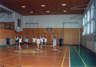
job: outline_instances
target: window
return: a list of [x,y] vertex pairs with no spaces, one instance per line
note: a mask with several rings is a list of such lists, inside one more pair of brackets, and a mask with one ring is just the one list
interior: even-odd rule
[[85,21],[85,24],[87,24],[87,14],[85,14],[85,19],[84,17]]
[[90,8],[87,13],[87,22],[91,21],[90,20]]
[[85,18],[83,18],[83,27],[85,24]]
[[[96,33],[96,24],[94,18],[96,14],[94,12],[96,9],[93,8],[96,8],[93,3],[90,8],[89,6],[89,8],[87,12],[86,12],[83,18],[83,35],[89,35],[91,33],[92,35],[95,31]],[[95,2],[95,4],[96,4],[96,3]]]
[[94,29],[93,26],[94,21],[92,19],[91,24],[91,32],[92,34]]
[[91,9],[91,19],[93,19],[94,13],[94,6],[92,4]]
[[95,33],[95,20],[93,20],[93,33]]
[[87,27],[87,34],[91,33],[90,32],[90,24],[88,22]]

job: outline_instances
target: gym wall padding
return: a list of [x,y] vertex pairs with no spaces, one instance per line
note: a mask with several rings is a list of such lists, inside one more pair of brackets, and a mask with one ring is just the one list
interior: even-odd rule
[[13,30],[1,29],[0,30],[0,45],[6,45],[6,40],[4,39],[9,38],[11,39],[10,44],[14,44],[15,42],[15,31]]
[[[48,43],[52,43],[52,39],[55,35],[57,39],[57,43],[58,43],[58,39],[61,37],[63,37],[64,39],[64,44],[68,44],[75,45],[79,44],[79,33],[81,29],[79,28],[63,28],[65,29],[61,28],[54,28],[53,27],[52,32],[48,32],[47,33],[46,28],[24,28],[22,32],[21,33],[23,34],[20,34],[24,37],[22,38],[27,37],[31,38],[30,39],[30,42],[32,42],[32,37],[36,36],[34,37],[43,36],[47,37],[48,41]],[[63,32],[64,34],[62,34]],[[64,37],[62,36],[64,35]]]

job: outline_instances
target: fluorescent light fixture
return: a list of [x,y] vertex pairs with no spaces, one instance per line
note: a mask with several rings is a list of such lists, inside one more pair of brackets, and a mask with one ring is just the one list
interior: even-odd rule
[[28,13],[32,13],[31,14],[35,12],[31,11]]
[[23,5],[20,7],[25,8],[26,8],[26,5]]
[[67,4],[66,3],[62,3],[61,6],[67,6]]
[[67,10],[63,10],[63,12],[67,12]]
[[48,10],[44,12],[49,13],[50,13],[50,10]]
[[42,4],[41,7],[45,7],[47,5]]

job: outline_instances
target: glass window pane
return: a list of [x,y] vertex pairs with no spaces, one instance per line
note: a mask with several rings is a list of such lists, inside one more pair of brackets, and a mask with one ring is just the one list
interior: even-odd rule
[[90,24],[88,22],[87,28],[88,26],[87,34],[89,34],[90,30]]
[[89,22],[90,18],[90,10],[88,10],[87,15],[87,22]]
[[91,33],[93,33],[93,19],[91,22]]
[[94,13],[94,8],[92,4],[91,9],[91,19],[93,19]]

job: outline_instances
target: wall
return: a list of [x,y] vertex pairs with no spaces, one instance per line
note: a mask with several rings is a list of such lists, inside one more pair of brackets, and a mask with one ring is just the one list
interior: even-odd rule
[[11,40],[11,42],[10,40],[11,44],[15,44],[15,43],[14,39],[16,34],[15,33],[16,30],[18,32],[22,30],[22,27],[17,27],[17,21],[18,23],[17,19],[21,19],[21,24],[22,22],[22,15],[21,15],[18,13],[14,11],[9,9],[2,5],[0,5],[0,7],[1,7],[13,13],[7,14],[9,13],[3,13],[5,12],[0,13],[0,23],[3,23],[1,22],[6,23],[11,23],[11,22],[15,23],[14,26],[14,30],[6,29],[1,29],[0,27],[0,45],[6,45],[6,40],[5,40],[8,36]]
[[[13,16],[15,24],[15,30],[18,32],[22,31],[23,27],[22,29],[23,17],[23,16],[18,13],[14,12],[16,13],[13,13]],[[18,27],[18,19],[20,19],[20,21],[21,27]]]
[[[35,35],[39,35],[44,34],[47,36],[49,43],[53,42],[51,41],[53,36],[55,35],[57,38],[57,39],[61,36],[63,28],[64,28],[64,43],[67,44],[78,44],[79,37],[78,39],[79,34],[78,31],[80,30],[82,23],[82,15],[78,14],[66,15],[41,15],[27,16],[23,16],[18,13],[11,10],[13,12],[11,15],[4,14],[0,14],[5,16],[2,17],[1,15],[2,19],[0,19],[3,23],[3,21],[7,22],[7,20],[11,22],[11,21],[15,22],[15,30],[20,33],[16,35],[22,35],[24,37],[28,35],[30,37],[32,37],[32,34],[30,34],[34,32],[32,31],[39,31],[37,32],[39,33],[35,32]],[[54,32],[47,32],[46,34],[46,28],[52,28]],[[20,19],[21,21],[21,27],[18,27],[17,23],[19,22],[16,20]],[[10,9],[7,8],[3,6],[4,8],[10,10]],[[7,35],[6,33],[5,37]],[[9,31],[8,33],[10,33]],[[14,32],[13,33],[14,35]]]
[[[32,42],[32,37],[37,36],[35,35],[40,36],[38,35],[42,36],[46,36],[48,38],[48,42],[51,43],[52,43],[52,37],[54,36],[58,37],[56,38],[58,39],[63,36],[63,34],[62,34],[64,31],[64,37],[63,37],[64,39],[64,44],[75,44],[75,45],[79,44],[79,35],[80,29],[82,25],[82,15],[75,14],[77,15],[42,15],[28,16],[23,16],[23,24],[22,28],[23,26],[22,36],[24,37],[28,36],[30,38],[30,42]],[[52,28],[53,30],[53,32],[46,32],[46,28]]]
[[10,41],[12,45],[13,44],[15,43],[14,37],[15,39],[15,31],[13,30],[4,29],[0,29],[0,45],[6,45],[6,40],[4,39],[9,38],[12,40]]
[[1,7],[6,10],[12,12],[12,14],[10,14],[2,12],[0,14],[0,22],[13,22],[14,21],[13,14],[14,12],[11,10],[7,8],[2,5],[0,5],[0,7]]
[[[58,44],[58,40],[61,36],[64,40],[64,44],[69,44],[74,45],[72,44],[76,45],[79,44],[79,34],[81,29],[79,28],[64,28],[66,29],[60,28],[52,28],[52,32],[47,32],[47,29],[45,28],[24,28],[22,32],[21,31],[23,38],[25,37],[29,37],[30,38],[30,42],[32,42],[32,37],[38,37],[42,36],[40,37],[44,36],[48,39],[48,43],[51,44],[52,44],[52,38],[55,36],[57,38],[57,42]],[[64,31],[64,36],[63,34]]]
[[[81,28],[82,22],[82,15],[38,15],[36,16],[23,16],[23,28],[64,28],[62,27],[67,28]],[[63,25],[64,23],[64,27]]]
[[0,7],[1,7],[13,13],[10,14],[6,13],[0,13],[0,22],[15,22],[15,29],[17,32],[22,31],[22,26],[20,27],[17,26],[18,19],[20,19],[21,20],[21,24],[22,24],[22,15],[10,9],[5,7],[6,6],[0,5]]
[[82,37],[83,41],[82,39],[82,45],[90,50],[94,52],[96,52],[96,0],[91,0],[88,7],[87,8],[84,14],[83,19],[83,32]]

